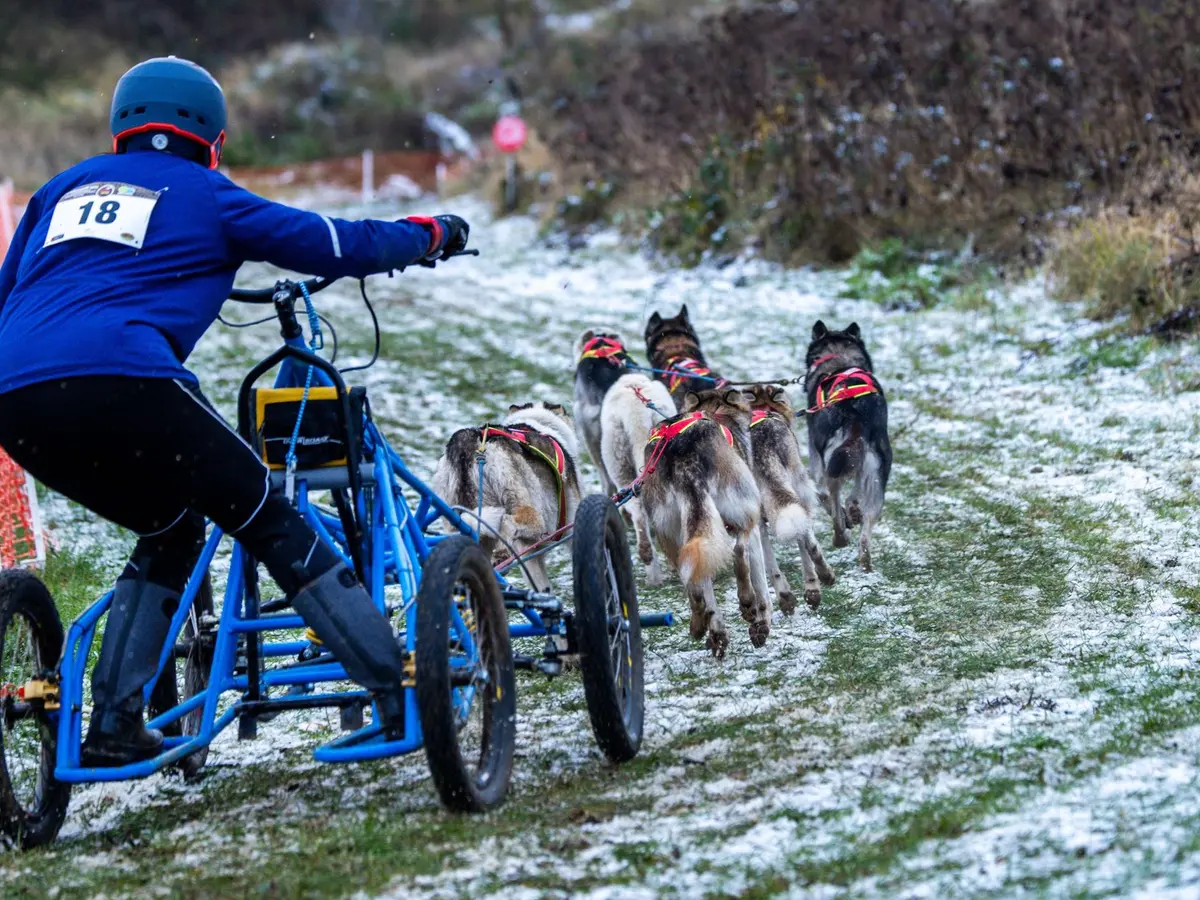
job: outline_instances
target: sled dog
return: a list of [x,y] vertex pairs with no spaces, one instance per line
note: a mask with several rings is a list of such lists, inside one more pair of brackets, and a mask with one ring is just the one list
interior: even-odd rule
[[700,341],[690,321],[687,307],[685,303],[675,317],[663,318],[656,310],[647,322],[644,335],[650,367],[658,371],[655,376],[667,386],[681,412],[683,399],[688,391],[700,392],[726,387],[728,381],[709,369],[700,346]]
[[[462,429],[452,434],[436,467],[431,487],[441,498],[468,511],[465,518],[472,523],[482,504],[481,545],[488,554],[508,556],[505,541],[521,552],[573,521],[581,496],[576,467],[577,443],[571,418],[560,404],[538,402],[511,406],[501,424]],[[550,585],[542,557],[527,562],[533,589],[548,592]],[[480,501],[478,454],[483,456],[483,495]]]

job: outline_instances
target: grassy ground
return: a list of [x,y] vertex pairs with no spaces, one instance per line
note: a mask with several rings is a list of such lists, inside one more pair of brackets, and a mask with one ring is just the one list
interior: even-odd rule
[[[739,627],[726,661],[716,664],[679,628],[647,632],[647,741],[641,757],[620,769],[604,764],[592,741],[578,679],[521,679],[518,764],[508,804],[486,817],[457,818],[440,811],[420,756],[345,769],[315,765],[308,751],[333,724],[323,716],[278,718],[252,743],[218,742],[207,778],[192,786],[170,777],[77,793],[62,840],[45,852],[0,856],[0,887],[5,897],[175,896],[180,897],[817,897],[1190,895],[1200,878],[1200,705],[1196,704],[1200,609],[1197,483],[1200,406],[1197,346],[1117,342],[1031,285],[908,313],[869,299],[838,298],[843,279],[747,265],[709,272],[660,272],[608,245],[569,255],[533,244],[533,224],[517,220],[475,229],[483,257],[372,284],[384,330],[384,360],[366,375],[376,413],[417,472],[430,473],[441,442],[454,428],[498,415],[510,401],[570,398],[571,341],[585,325],[617,323],[635,348],[644,316],[688,302],[712,361],[728,377],[797,374],[812,321],[861,324],[890,398],[896,461],[872,576],[855,571],[851,551],[830,551],[826,522],[819,536],[841,578],[818,611],[776,621],[767,647],[755,651]],[[126,544],[51,498],[61,546],[83,548],[57,559],[49,575],[70,610],[113,575]],[[210,393],[227,412],[241,370],[275,343],[272,328],[213,332],[195,360]],[[344,354],[368,355],[370,330],[355,289],[321,294],[321,310],[337,324]],[[679,586],[640,590],[643,608],[687,612]],[[738,623],[731,583],[723,584],[727,617]],[[561,558],[554,573],[565,591],[570,574]]]

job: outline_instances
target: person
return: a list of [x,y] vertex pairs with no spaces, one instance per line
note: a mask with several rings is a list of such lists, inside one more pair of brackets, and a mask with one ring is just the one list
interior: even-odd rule
[[389,623],[351,571],[272,484],[264,462],[213,409],[184,365],[195,344],[216,318],[243,261],[264,261],[309,275],[363,277],[445,257],[465,249],[470,227],[458,216],[411,217],[397,221],[348,221],[281,205],[244,190],[216,171],[225,139],[226,103],[218,82],[196,63],[167,56],[135,65],[118,82],[110,105],[114,152],[86,160],[51,179],[31,198],[0,271],[0,447],[40,482],[139,536],[131,558],[116,583],[92,683],[93,711],[83,749],[84,766],[116,766],[151,757],[162,750],[162,733],[145,727],[143,706],[172,618],[204,541],[206,516],[242,543],[265,567],[299,614],[357,682],[373,694],[384,728],[395,733],[403,712],[403,656]]

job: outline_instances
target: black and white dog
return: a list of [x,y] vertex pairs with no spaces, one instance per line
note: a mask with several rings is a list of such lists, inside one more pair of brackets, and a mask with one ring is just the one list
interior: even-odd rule
[[[873,371],[873,366],[857,323],[850,324],[844,331],[831,330],[820,320],[814,326],[806,357],[807,420],[810,474],[833,521],[835,547],[849,546],[848,529],[861,523],[858,560],[864,570],[871,571],[870,535],[881,515],[892,462],[885,393]],[[849,481],[852,487],[844,507],[840,498],[841,487]]]

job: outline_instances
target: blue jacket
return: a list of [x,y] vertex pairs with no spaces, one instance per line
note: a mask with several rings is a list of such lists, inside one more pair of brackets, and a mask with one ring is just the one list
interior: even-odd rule
[[[410,265],[430,252],[431,232],[414,222],[352,221],[331,218],[268,201],[237,186],[221,174],[179,157],[148,150],[89,158],[49,181],[32,197],[0,270],[0,394],[49,379],[86,375],[112,375],[196,379],[183,365],[197,342],[217,316],[243,261],[265,261],[306,275],[362,277]],[[55,206],[67,191],[96,182],[126,184],[161,193],[151,215],[141,249],[87,236],[44,247]]]

